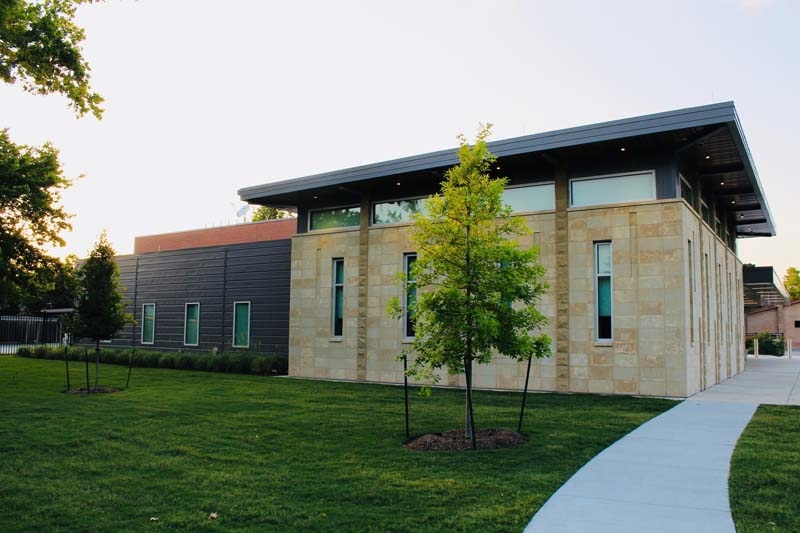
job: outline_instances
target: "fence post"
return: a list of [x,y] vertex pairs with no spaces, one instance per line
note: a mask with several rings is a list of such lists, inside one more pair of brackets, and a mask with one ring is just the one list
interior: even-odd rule
[[789,337],[787,345],[788,349],[788,356],[790,360],[792,357],[792,339],[790,338]]
[[759,356],[758,343],[758,338],[756,337],[753,339],[754,343],[753,342],[754,350],[754,356],[757,358]]

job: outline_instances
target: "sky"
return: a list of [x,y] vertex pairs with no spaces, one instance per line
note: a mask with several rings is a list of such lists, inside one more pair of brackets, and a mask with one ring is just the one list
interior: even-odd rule
[[474,136],[481,122],[494,124],[492,140],[725,101],[734,101],[777,228],[777,237],[738,240],[742,261],[773,266],[780,275],[790,266],[800,266],[800,188],[794,158],[800,146],[800,67],[800,0],[591,1],[587,0],[301,1],[109,0],[79,7],[77,21],[86,31],[83,52],[92,69],[92,87],[106,99],[104,119],[77,118],[63,97],[27,95],[18,85],[0,85],[0,123],[14,142],[38,147],[49,140],[59,149],[66,176],[75,180],[62,199],[73,225],[65,247],[52,253],[85,256],[104,229],[118,253],[131,253],[135,236],[237,223],[239,188],[455,147],[458,133]]

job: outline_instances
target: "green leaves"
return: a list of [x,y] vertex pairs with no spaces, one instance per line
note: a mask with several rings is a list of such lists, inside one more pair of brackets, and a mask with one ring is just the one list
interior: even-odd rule
[[77,337],[90,339],[97,341],[111,338],[126,325],[132,322],[132,317],[125,310],[122,300],[122,290],[120,286],[120,274],[114,257],[115,253],[106,236],[102,233],[86,261],[79,270],[80,290],[77,307],[77,320],[74,333]]
[[58,151],[48,143],[39,148],[13,144],[6,130],[0,130],[0,305],[15,306],[32,297],[41,270],[54,259],[47,257],[41,249],[46,244],[63,245],[60,233],[71,228],[68,221],[70,217],[59,204],[61,190],[66,189],[71,183],[63,174],[58,157]]
[[[419,379],[431,379],[434,370],[446,367],[451,374],[464,373],[468,362],[488,363],[498,354],[518,359],[547,356],[550,352],[550,337],[533,334],[548,321],[534,306],[547,287],[543,280],[544,269],[538,262],[538,249],[520,249],[515,238],[528,232],[523,220],[512,216],[510,207],[503,205],[501,199],[506,179],[490,177],[490,169],[495,160],[486,143],[491,126],[481,128],[474,146],[470,146],[462,135],[459,153],[460,164],[448,170],[440,194],[429,197],[424,211],[413,215],[412,239],[418,254],[415,270],[417,284],[421,289],[416,308],[416,335],[412,350],[416,355],[408,373]],[[396,317],[399,302],[390,302],[389,313]]]
[[10,84],[20,82],[24,90],[37,94],[59,93],[67,97],[79,117],[89,112],[99,119],[102,115],[102,97],[90,89],[90,67],[83,58],[80,43],[85,37],[83,29],[74,23],[75,10],[79,4],[92,2],[89,0],[44,0],[40,2],[29,2],[22,0],[0,0],[0,80]]

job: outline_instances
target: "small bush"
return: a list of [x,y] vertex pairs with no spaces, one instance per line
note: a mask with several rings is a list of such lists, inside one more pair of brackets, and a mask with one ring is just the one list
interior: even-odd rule
[[[779,335],[774,335],[766,331],[758,334],[754,338],[758,340],[758,344],[759,354],[764,355],[783,356],[785,353],[785,346],[783,337]],[[754,353],[754,347],[753,338],[752,338],[746,340],[746,348],[748,353]]]

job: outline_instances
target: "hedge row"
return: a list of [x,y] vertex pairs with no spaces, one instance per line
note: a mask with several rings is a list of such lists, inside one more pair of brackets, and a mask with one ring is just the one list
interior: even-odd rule
[[[144,349],[137,349],[133,361],[133,366],[140,367],[160,368],[265,375],[286,375],[288,370],[288,362],[286,357],[274,355],[235,351],[214,354],[201,352],[161,352]],[[64,360],[65,348],[40,346],[38,347],[20,347],[16,356],[43,359]],[[132,349],[103,348],[100,352],[100,362],[107,364],[130,365]],[[83,347],[68,347],[67,352],[70,361],[84,361],[85,355],[88,351],[90,362],[95,360],[94,349]]]

